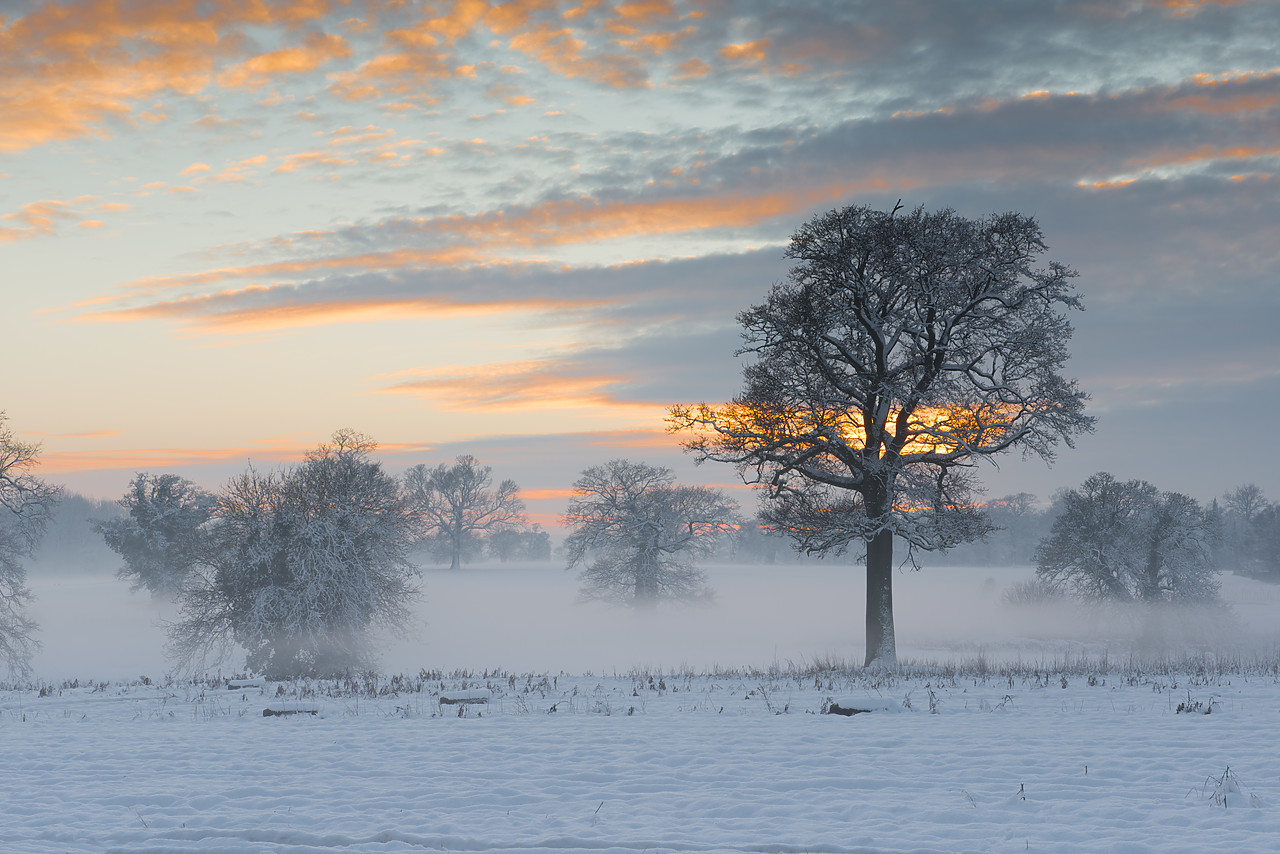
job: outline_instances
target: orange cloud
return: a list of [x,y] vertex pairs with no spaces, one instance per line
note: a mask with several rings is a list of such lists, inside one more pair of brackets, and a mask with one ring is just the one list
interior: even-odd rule
[[296,171],[304,167],[313,165],[344,166],[354,164],[356,161],[320,151],[310,151],[291,154],[286,156],[274,171],[278,173],[288,173]]
[[1152,168],[1161,166],[1180,165],[1223,160],[1239,160],[1280,155],[1280,146],[1261,147],[1257,146],[1239,146],[1217,147],[1204,145],[1189,151],[1173,151],[1147,158],[1136,159],[1130,162],[1143,168]]
[[485,25],[496,34],[504,35],[526,27],[533,16],[540,12],[554,10],[557,4],[556,0],[508,0],[508,2],[493,6],[485,13],[484,20]]
[[433,79],[450,77],[452,73],[447,54],[424,45],[415,45],[413,50],[383,53],[363,63],[355,70],[334,75],[334,81],[329,90],[338,97],[350,101],[364,101],[390,94],[405,98],[420,97],[422,89]]
[[674,75],[674,79],[679,80],[695,79],[707,76],[712,70],[710,65],[700,59],[695,57],[678,64],[675,68],[677,73]]
[[1115,189],[1127,186],[1136,182],[1137,179],[1129,178],[1130,179],[1106,180],[1101,180],[1092,182],[1084,181],[1077,182],[1077,186],[1095,189]]
[[254,167],[265,164],[268,160],[267,155],[256,155],[225,166],[220,172],[205,179],[211,181],[233,183],[245,181],[248,177],[246,173]]
[[678,15],[673,3],[668,0],[634,0],[634,2],[622,3],[615,7],[614,11],[618,18],[638,27],[649,25]]
[[[329,74],[329,93],[348,101],[395,98],[383,107],[398,110],[421,108],[437,100],[429,91],[433,80],[475,74],[477,65],[453,56],[455,44],[486,29],[554,73],[616,87],[648,86],[648,72],[638,57],[665,54],[695,29],[669,30],[679,14],[668,0],[640,0],[618,4],[588,3],[562,12],[557,0],[511,0],[498,4],[477,0],[425,5],[390,2],[399,15],[419,16],[373,40],[353,43],[321,26],[357,35],[377,27],[379,9],[369,8],[368,20],[323,21],[338,5],[323,0],[68,0],[38,4],[24,16],[0,23],[0,151],[16,151],[52,141],[87,135],[105,136],[109,121],[161,121],[169,116],[165,96],[198,97],[211,87],[253,91],[282,78],[309,76],[332,64],[363,54],[355,68]],[[725,48],[739,60],[753,59],[752,43]],[[229,123],[211,113],[196,124],[216,128]],[[621,52],[587,48],[590,43],[603,48],[610,40]],[[690,64],[684,75],[697,77],[698,67]],[[262,42],[274,45],[272,50],[255,49]]]
[[218,83],[225,88],[258,89],[277,75],[307,73],[332,60],[349,57],[352,51],[346,40],[339,36],[320,33],[310,33],[305,38],[302,46],[281,49],[255,56],[221,73],[218,77]]
[[[48,142],[86,135],[105,135],[102,124],[111,118],[143,117],[133,112],[136,104],[170,93],[188,98],[206,89],[224,65],[229,85],[256,86],[274,74],[302,73],[349,50],[339,37],[310,32],[301,37],[301,47],[291,46],[259,56],[249,53],[254,41],[244,37],[245,28],[284,25],[286,42],[300,24],[314,21],[327,14],[331,5],[323,0],[268,2],[261,0],[143,0],[125,3],[112,0],[35,4],[27,15],[0,23],[0,151],[17,151]],[[145,114],[158,119],[163,110]]]
[[368,125],[363,128],[359,129],[348,126],[341,127],[330,134],[328,145],[335,147],[364,144],[383,140],[395,136],[395,130],[380,128],[373,125]]
[[510,39],[509,47],[534,58],[553,72],[567,78],[582,78],[618,88],[635,88],[649,85],[644,67],[632,56],[602,53],[590,56],[582,55],[586,44],[571,28],[560,27],[544,22],[531,29],[519,33]]
[[111,438],[120,435],[119,430],[109,429],[101,429],[72,433],[49,433],[38,431],[23,431],[24,435],[27,435],[44,438],[69,439],[88,439]]
[[160,469],[174,469],[231,462],[240,462],[253,457],[279,462],[303,460],[307,449],[294,446],[266,447],[259,446],[234,448],[183,448],[125,449],[94,451],[57,451],[42,453],[40,459],[41,474],[64,474],[90,471],[113,470],[138,471]]
[[99,229],[105,227],[105,222],[98,220],[85,220],[78,223],[78,228],[89,230]]
[[570,489],[563,489],[545,488],[543,489],[524,489],[520,490],[520,496],[523,500],[530,501],[555,500],[564,500],[572,497],[576,494],[574,490]]
[[423,29],[449,42],[454,42],[470,34],[490,10],[490,4],[484,0],[455,0],[448,14],[422,22]]
[[629,381],[627,377],[588,372],[580,373],[575,365],[546,360],[532,360],[465,367],[442,367],[426,369],[412,379],[396,383],[381,390],[383,393],[408,394],[433,400],[449,409],[467,411],[493,411],[510,412],[546,409],[585,408],[593,410],[642,407],[660,409],[661,404],[640,404],[621,400],[607,390]]
[[1213,5],[1224,6],[1233,6],[1249,0],[1148,0],[1149,4],[1159,6],[1172,11],[1177,15],[1189,15],[1194,14],[1204,7]]
[[[41,236],[54,235],[57,231],[58,222],[78,218],[79,214],[72,202],[56,200],[43,200],[22,205],[16,213],[0,215],[0,221],[10,221],[19,223],[17,227],[0,225],[0,243],[4,243]],[[83,197],[75,202],[92,202],[92,197]]]
[[677,32],[662,32],[638,34],[632,37],[615,39],[615,43],[633,52],[657,56],[670,52],[681,42],[694,35],[697,31],[695,27],[689,27]]
[[719,50],[719,54],[725,59],[731,62],[746,64],[764,64],[767,59],[767,49],[771,43],[768,38],[739,44],[726,45]]
[[534,297],[525,299],[468,299],[463,298],[382,296],[362,298],[311,298],[287,286],[255,287],[151,303],[143,306],[88,312],[73,319],[79,322],[122,322],[159,319],[186,321],[183,328],[196,333],[243,334],[345,323],[503,314],[518,311],[536,313],[588,308],[604,304],[601,300],[553,300]]
[[642,449],[682,450],[681,441],[674,435],[662,430],[654,430],[596,431],[574,434],[576,439],[584,446],[610,448],[624,451]]
[[[76,303],[78,309],[114,303],[171,288],[207,285],[232,279],[260,279],[348,269],[374,270],[451,266],[461,268],[486,264],[527,264],[510,250],[598,242],[636,236],[689,232],[716,228],[746,226],[800,211],[867,186],[881,187],[881,182],[874,180],[866,184],[827,184],[814,189],[777,191],[753,196],[738,194],[692,198],[601,203],[591,198],[546,202],[511,215],[498,211],[472,217],[447,217],[399,221],[412,236],[431,237],[453,245],[430,249],[405,248],[379,252],[302,259],[215,269],[181,276],[148,278],[125,284],[126,295],[114,294]],[[350,318],[358,314],[370,318],[389,309],[381,302],[363,307],[348,302],[331,308],[290,306],[239,310],[222,316],[223,322],[240,330],[260,321],[275,329],[293,323],[310,323],[330,312]],[[81,320],[125,320],[210,314],[234,296],[244,297],[250,289],[132,308],[85,313]],[[434,301],[421,310],[432,313],[448,308]]]
[[[235,447],[207,448],[194,447],[162,448],[129,448],[92,451],[55,451],[42,453],[40,459],[41,474],[64,474],[94,471],[128,471],[132,472],[161,469],[178,470],[194,467],[232,463],[243,465],[246,460],[276,463],[301,462],[314,443],[295,436],[278,436]],[[419,455],[432,451],[432,446],[423,443],[379,443],[377,451],[378,455],[397,456],[408,454]],[[62,435],[55,438],[104,438],[118,435],[116,431],[95,431],[91,433]]]

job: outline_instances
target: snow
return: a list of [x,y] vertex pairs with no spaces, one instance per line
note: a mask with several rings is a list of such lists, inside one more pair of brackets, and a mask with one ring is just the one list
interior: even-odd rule
[[[33,580],[44,630],[38,683],[0,692],[0,852],[403,852],[407,851],[988,852],[1038,851],[1191,852],[1280,850],[1280,756],[1275,749],[1280,689],[1274,633],[1280,608],[1275,588],[1227,577],[1223,587],[1240,617],[1232,649],[1171,651],[1159,667],[1129,658],[1123,626],[1012,615],[996,606],[1005,571],[951,569],[896,576],[900,655],[941,662],[892,672],[812,670],[815,659],[860,659],[856,569],[788,566],[716,568],[717,606],[660,611],[647,636],[626,611],[562,600],[575,581],[557,569],[505,568],[428,575],[420,636],[388,649],[385,671],[398,679],[273,683],[227,690],[227,680],[166,678],[157,610],[120,582]],[[486,705],[440,706],[440,694],[489,691]],[[821,713],[834,701],[872,710],[850,717]],[[266,709],[315,708],[319,714],[263,718]]]

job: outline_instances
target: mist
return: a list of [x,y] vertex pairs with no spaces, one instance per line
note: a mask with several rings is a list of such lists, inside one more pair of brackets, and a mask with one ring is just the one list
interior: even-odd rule
[[[473,565],[458,571],[424,568],[421,597],[408,630],[375,640],[383,673],[415,673],[420,669],[595,674],[625,673],[633,669],[698,671],[803,667],[826,663],[858,664],[863,660],[864,599],[862,566],[820,563],[705,567],[716,597],[708,604],[664,605],[651,612],[580,599],[575,574],[554,563]],[[936,565],[895,574],[895,613],[899,658],[904,663],[989,662],[1052,663],[1072,658],[1155,659],[1207,652],[1244,658],[1275,655],[1280,643],[1280,588],[1232,574],[1221,577],[1223,606],[1165,612],[1155,631],[1147,609],[1088,608],[1071,600],[1031,606],[1010,606],[1001,600],[1009,585],[1035,577],[1031,567],[960,567]],[[164,621],[175,616],[171,605],[159,603],[107,572],[64,574],[33,566],[28,583],[37,598],[29,606],[42,646],[33,663],[35,678],[50,682],[157,678],[173,668],[164,651]],[[243,656],[223,663],[224,674],[241,669]]]

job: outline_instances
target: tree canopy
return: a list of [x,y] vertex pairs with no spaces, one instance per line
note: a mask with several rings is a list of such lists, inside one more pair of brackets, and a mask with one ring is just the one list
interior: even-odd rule
[[167,599],[175,597],[200,555],[202,546],[202,528],[214,511],[216,499],[189,480],[173,474],[151,474],[143,472],[137,474],[119,503],[128,513],[125,517],[103,521],[97,525],[107,545],[126,561],[118,573],[119,577],[131,580],[135,589],[146,588],[154,596]]
[[1052,460],[1056,445],[1093,426],[1084,411],[1087,396],[1062,375],[1071,329],[1064,312],[1082,307],[1071,283],[1075,272],[1057,261],[1040,262],[1046,246],[1035,219],[1012,212],[972,220],[949,210],[882,211],[852,205],[814,218],[793,234],[786,256],[795,262],[786,279],[773,287],[765,301],[738,315],[743,328],[744,388],[728,405],[672,406],[670,429],[690,434],[684,445],[699,459],[734,463],[746,482],[763,487],[767,519],[809,552],[838,553],[855,543],[865,543],[867,568],[867,663],[896,664],[892,595],[893,537],[899,536],[912,548],[939,549],[980,536],[988,529],[973,497],[972,463],[1012,449]]
[[449,560],[451,569],[459,569],[464,557],[481,549],[487,536],[524,525],[523,504],[519,497],[519,488],[513,480],[503,480],[496,489],[492,489],[492,469],[469,455],[458,456],[453,465],[441,464],[433,469],[423,465],[414,466],[405,473],[405,491],[419,528],[419,537],[431,546],[436,555]]
[[1084,599],[1145,602],[1200,601],[1215,599],[1218,589],[1212,551],[1217,532],[1213,519],[1188,495],[1162,491],[1143,480],[1120,481],[1103,471],[1088,478],[1080,488],[1066,491],[1061,497],[1062,511],[1036,552],[1037,577],[1055,589],[1071,591]]
[[296,675],[332,675],[371,665],[367,631],[375,625],[402,625],[408,618],[407,603],[418,591],[407,555],[412,538],[412,522],[397,481],[369,456],[377,445],[367,437],[346,429],[310,453],[301,465],[283,472],[263,475],[252,470],[233,479],[221,494],[208,528],[208,545],[179,598],[182,617],[172,628],[171,647],[183,663],[199,663],[209,651],[222,652],[233,642],[248,650],[247,667],[273,677]]
[[734,528],[738,506],[720,491],[704,487],[677,485],[672,470],[622,459],[586,469],[577,481],[563,522],[574,530],[565,542],[569,568],[585,564],[581,577],[584,596],[651,608],[660,600],[694,599],[706,594],[705,576],[691,561],[710,553],[719,538]]

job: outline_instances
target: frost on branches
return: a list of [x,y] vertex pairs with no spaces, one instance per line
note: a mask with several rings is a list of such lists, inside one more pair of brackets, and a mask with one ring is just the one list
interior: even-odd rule
[[5,662],[11,674],[26,675],[30,673],[30,660],[39,643],[33,637],[37,626],[26,614],[25,606],[32,596],[26,585],[26,571],[22,562],[38,544],[61,493],[59,488],[46,483],[30,472],[38,464],[39,445],[19,441],[6,425],[7,415],[0,410],[0,659]]
[[171,629],[171,648],[183,664],[202,665],[211,653],[219,658],[235,643],[248,650],[247,667],[271,678],[300,675],[326,676],[372,665],[367,632],[376,625],[403,625],[408,619],[407,602],[418,593],[414,569],[406,558],[412,539],[412,521],[396,481],[368,456],[377,445],[369,438],[351,431],[338,431],[329,443],[309,453],[301,465],[281,473],[262,475],[252,470],[232,480],[220,496],[208,529],[208,546],[180,595],[181,618]]
[[203,545],[203,527],[214,511],[215,498],[192,482],[177,475],[138,473],[119,503],[127,512],[127,517],[103,521],[97,526],[107,545],[124,559],[125,564],[118,572],[118,577],[131,581],[134,589],[146,588],[153,596],[164,599],[174,599],[198,559]]
[[691,561],[710,554],[717,540],[735,526],[737,506],[720,491],[702,487],[676,485],[671,470],[620,459],[582,471],[563,522],[574,530],[565,543],[569,568],[585,565],[580,577],[584,596],[649,608],[661,600],[691,600],[708,595],[704,575]]
[[1062,512],[1037,550],[1037,576],[1051,587],[1069,591],[1086,600],[1134,601],[1145,603],[1206,601],[1216,598],[1219,587],[1212,553],[1217,531],[1213,518],[1193,499],[1180,493],[1162,492],[1144,480],[1119,481],[1104,471],[1088,478],[1079,489],[1068,490],[1059,500]]
[[764,302],[739,315],[745,343],[739,352],[755,359],[744,368],[744,390],[727,406],[674,406],[670,413],[671,430],[691,433],[684,446],[699,458],[736,464],[745,481],[763,487],[769,522],[794,537],[799,549],[836,554],[857,543],[864,544],[867,568],[867,664],[896,664],[892,600],[893,539],[897,535],[913,548],[940,549],[980,536],[988,529],[977,509],[968,472],[976,460],[1013,449],[1051,460],[1056,445],[1093,426],[1084,409],[1086,395],[1061,375],[1071,331],[1064,311],[1080,307],[1067,266],[1039,260],[1046,248],[1036,220],[1013,212],[969,220],[950,210],[900,212],[852,206],[814,218],[793,235],[787,256],[797,262]]

